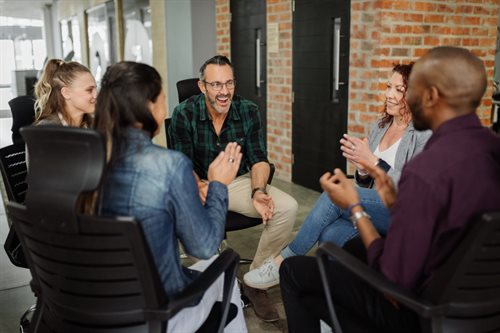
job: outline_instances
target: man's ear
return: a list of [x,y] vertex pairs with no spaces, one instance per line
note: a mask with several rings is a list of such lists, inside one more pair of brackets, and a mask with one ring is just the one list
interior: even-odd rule
[[65,86],[61,88],[61,95],[62,95],[64,99],[70,99],[70,92],[68,87]]
[[434,86],[432,86],[424,90],[423,99],[423,104],[427,107],[432,107],[436,105],[437,104],[440,97],[439,90]]
[[204,81],[199,80],[198,82],[198,86],[201,92],[205,95],[206,95],[206,87],[204,83],[202,82]]

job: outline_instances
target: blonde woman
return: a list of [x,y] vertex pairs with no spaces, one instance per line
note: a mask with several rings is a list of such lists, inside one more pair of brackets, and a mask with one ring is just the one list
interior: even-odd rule
[[77,62],[65,62],[59,59],[50,59],[44,67],[43,73],[39,80],[35,86],[35,94],[37,99],[35,103],[36,114],[35,125],[59,125],[77,127],[91,127],[96,99],[96,83],[94,78],[87,67]]

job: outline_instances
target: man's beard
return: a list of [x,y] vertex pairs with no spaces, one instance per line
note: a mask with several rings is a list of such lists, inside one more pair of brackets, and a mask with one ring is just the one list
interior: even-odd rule
[[416,101],[412,103],[408,102],[408,105],[410,109],[412,114],[413,124],[414,128],[419,131],[424,131],[430,129],[430,127],[428,123],[424,120],[423,116],[423,112],[422,103]]
[[216,95],[214,99],[211,99],[210,96],[209,97],[207,93],[208,100],[209,102],[217,113],[222,114],[226,113],[229,111],[229,107],[228,106],[227,110],[221,109],[216,100],[217,96],[223,97],[227,97],[229,100],[229,105],[230,107],[231,99],[231,94],[225,94],[227,95],[220,94]]

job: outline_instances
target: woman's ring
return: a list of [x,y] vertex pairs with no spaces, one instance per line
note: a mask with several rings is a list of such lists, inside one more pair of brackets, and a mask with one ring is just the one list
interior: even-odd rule
[[233,157],[231,157],[227,160],[231,163],[234,163],[235,161]]

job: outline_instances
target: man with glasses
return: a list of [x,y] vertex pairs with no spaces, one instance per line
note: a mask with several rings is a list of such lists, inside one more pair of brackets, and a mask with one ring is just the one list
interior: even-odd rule
[[[173,149],[183,152],[192,160],[202,202],[205,202],[208,187],[207,178],[208,166],[229,142],[236,142],[240,145],[243,156],[237,178],[228,186],[229,202],[228,210],[252,217],[262,217],[264,228],[256,253],[250,269],[260,267],[266,259],[275,257],[288,242],[295,220],[297,208],[297,201],[289,195],[267,184],[270,171],[264,134],[257,105],[234,93],[236,84],[232,65],[227,57],[218,55],[204,62],[200,70],[200,78],[198,84],[202,94],[191,97],[179,104],[173,112],[169,133]],[[267,322],[277,321],[279,317],[275,307],[269,299],[266,292],[244,286],[244,292],[250,300],[258,317]],[[272,275],[278,272],[267,272]],[[234,157],[228,156],[229,161]]]

